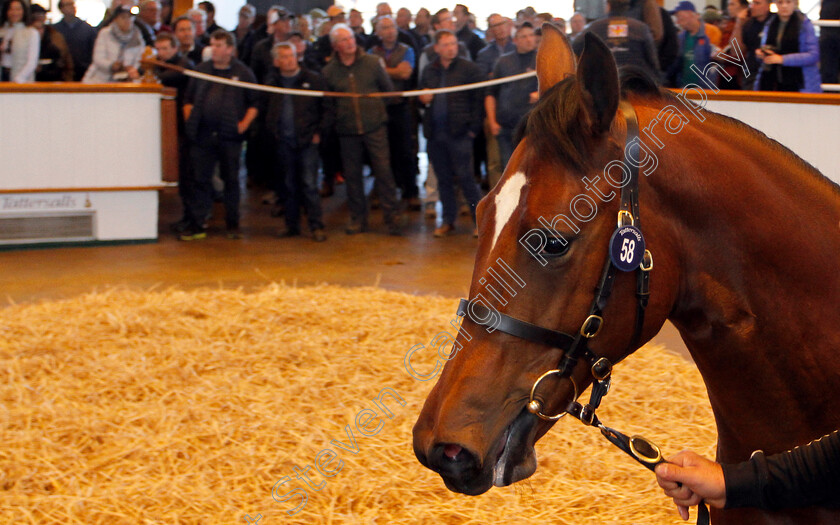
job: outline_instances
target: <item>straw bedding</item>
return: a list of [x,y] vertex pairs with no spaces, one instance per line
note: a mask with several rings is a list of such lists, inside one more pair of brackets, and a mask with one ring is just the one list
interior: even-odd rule
[[[457,302],[452,299],[419,297],[371,288],[350,289],[326,286],[303,288],[274,285],[258,290],[145,291],[113,289],[68,300],[31,305],[10,305],[0,313],[0,523],[169,524],[245,523],[244,515],[262,516],[259,525],[278,523],[452,524],[529,523],[593,524],[682,523],[648,471],[605,442],[598,432],[573,420],[562,420],[537,446],[539,469],[530,480],[477,497],[448,493],[439,477],[418,464],[411,449],[411,428],[432,382],[413,380],[402,367],[406,350],[448,328]],[[703,383],[692,365],[660,348],[644,348],[616,368],[614,387],[599,414],[606,423],[629,434],[642,433],[659,444],[667,456],[688,447],[710,455],[716,434]],[[405,407],[383,398],[394,414],[374,437],[363,436],[355,428],[354,417],[388,386],[406,400]],[[293,517],[287,514],[301,499],[282,500],[282,495],[302,485],[292,468],[306,469],[313,483],[326,483],[317,491],[307,487],[308,501]],[[335,450],[343,464],[338,474],[326,479],[315,471],[316,455],[326,447]],[[350,424],[359,451],[354,454],[330,444],[333,439],[350,445],[345,427]],[[433,351],[418,352],[413,359],[418,370],[429,370]],[[287,475],[291,481],[278,487],[272,499],[272,488]]]

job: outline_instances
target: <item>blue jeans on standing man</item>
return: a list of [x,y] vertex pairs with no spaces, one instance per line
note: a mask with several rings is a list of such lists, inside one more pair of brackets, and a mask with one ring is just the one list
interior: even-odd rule
[[294,143],[278,138],[277,145],[277,165],[281,167],[278,182],[277,195],[285,195],[285,221],[288,231],[296,233],[300,231],[300,225],[301,205],[305,209],[310,230],[313,231],[324,228],[318,185],[318,150],[317,145],[310,143],[301,147]]
[[473,143],[473,138],[466,134],[459,137],[452,137],[447,133],[435,133],[428,142],[427,151],[438,180],[438,189],[443,210],[443,224],[454,225],[457,214],[457,204],[455,192],[455,182],[459,185],[470,208],[474,224],[477,204],[481,197],[480,190],[473,176],[473,163],[472,159]]

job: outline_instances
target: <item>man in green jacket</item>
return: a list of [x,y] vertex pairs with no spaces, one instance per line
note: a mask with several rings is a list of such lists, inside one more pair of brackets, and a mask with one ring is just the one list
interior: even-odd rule
[[[397,207],[396,188],[390,164],[389,146],[386,129],[387,115],[383,99],[366,97],[328,98],[327,110],[339,136],[344,177],[346,181],[351,220],[346,230],[347,235],[366,231],[368,224],[368,206],[364,191],[362,168],[364,152],[367,151],[376,182],[375,186],[383,209],[385,222],[391,235],[401,234],[400,218]],[[322,71],[330,91],[365,94],[369,93],[393,91],[393,86],[379,58],[367,54],[358,48],[352,29],[345,24],[336,24],[329,33],[334,52],[332,58]]]

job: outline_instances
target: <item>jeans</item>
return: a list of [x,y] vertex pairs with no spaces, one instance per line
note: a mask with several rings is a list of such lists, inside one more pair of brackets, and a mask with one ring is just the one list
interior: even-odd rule
[[457,205],[454,184],[458,183],[467,202],[470,207],[474,223],[477,204],[481,197],[479,188],[473,176],[473,165],[472,161],[473,139],[467,135],[452,137],[444,133],[435,135],[429,140],[427,148],[428,154],[437,176],[439,192],[443,210],[443,223],[448,224],[454,224],[457,213]]
[[411,133],[412,121],[409,104],[405,102],[386,106],[389,120],[387,126],[392,170],[396,184],[401,190],[403,199],[416,198],[419,193],[416,181],[416,172],[417,162],[413,150]]
[[242,141],[221,139],[215,131],[200,129],[196,140],[191,146],[190,150],[193,167],[191,181],[185,192],[185,205],[188,217],[194,227],[201,227],[209,215],[213,201],[212,177],[217,161],[220,168],[220,175],[224,183],[224,192],[225,222],[228,229],[239,227],[240,184],[238,178],[240,157],[242,146]]
[[318,186],[318,147],[312,143],[299,147],[281,139],[278,142],[276,150],[277,165],[279,169],[278,178],[279,185],[283,185],[283,192],[277,195],[285,195],[285,219],[286,227],[291,231],[300,231],[300,207],[304,205],[310,230],[323,229],[322,212]]
[[514,149],[513,142],[513,136],[514,130],[512,129],[502,127],[499,133],[496,137],[499,145],[499,155],[503,173],[506,168]]
[[340,147],[344,175],[346,182],[348,203],[352,223],[366,226],[368,218],[368,204],[365,196],[362,165],[365,150],[369,156],[375,181],[375,189],[380,200],[386,224],[390,224],[396,219],[397,213],[396,188],[390,164],[389,146],[386,131],[386,126],[382,125],[377,130],[361,135],[348,135],[340,136]]

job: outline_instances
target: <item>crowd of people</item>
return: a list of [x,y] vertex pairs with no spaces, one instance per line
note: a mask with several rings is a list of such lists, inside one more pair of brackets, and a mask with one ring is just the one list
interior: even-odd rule
[[[796,0],[778,0],[773,14],[768,0],[728,0],[724,7],[708,6],[701,14],[692,2],[684,0],[668,12],[654,0],[611,0],[583,2],[569,22],[527,7],[509,18],[495,12],[488,17],[483,31],[465,4],[431,13],[422,7],[415,13],[404,7],[394,13],[388,3],[381,2],[367,25],[361,12],[336,5],[299,14],[278,5],[261,14],[249,3],[240,8],[237,26],[229,32],[217,26],[213,2],[205,1],[174,20],[169,0],[115,0],[97,28],[76,17],[75,0],[58,0],[63,19],[47,25],[45,9],[22,0],[5,0],[0,21],[0,55],[3,81],[76,81],[100,83],[140,80],[145,50],[153,46],[161,62],[215,76],[277,87],[363,94],[456,86],[533,71],[542,22],[554,22],[566,31],[576,53],[582,50],[584,33],[593,32],[608,44],[619,65],[637,65],[664,86],[679,87],[699,82],[698,73],[715,72],[719,88],[819,92],[821,82],[837,83],[840,39],[831,28],[825,28],[818,42],[813,23],[798,9]],[[483,191],[496,184],[515,148],[514,134],[521,119],[537,101],[537,80],[533,77],[491,87],[415,97],[366,98],[321,98],[270,94],[188,77],[179,71],[158,65],[153,71],[163,84],[178,88],[180,175],[179,189],[185,214],[175,227],[181,240],[203,239],[214,199],[224,203],[227,236],[239,238],[240,162],[245,142],[244,162],[250,182],[271,190],[272,215],[284,217],[283,237],[300,235],[303,211],[313,240],[326,240],[320,201],[333,195],[335,183],[346,183],[350,221],[345,228],[347,235],[367,231],[371,202],[382,209],[388,233],[400,235],[407,213],[424,212],[433,218],[437,201],[441,202],[442,222],[434,231],[435,238],[453,234],[459,216],[472,218],[469,231],[475,233],[475,207]],[[423,192],[418,185],[420,138],[425,136],[429,162]],[[823,17],[840,17],[840,0],[823,0]],[[363,173],[367,164],[375,182],[372,194],[366,195]],[[747,69],[720,57],[738,57],[742,53]],[[222,189],[212,183],[216,173]]]

